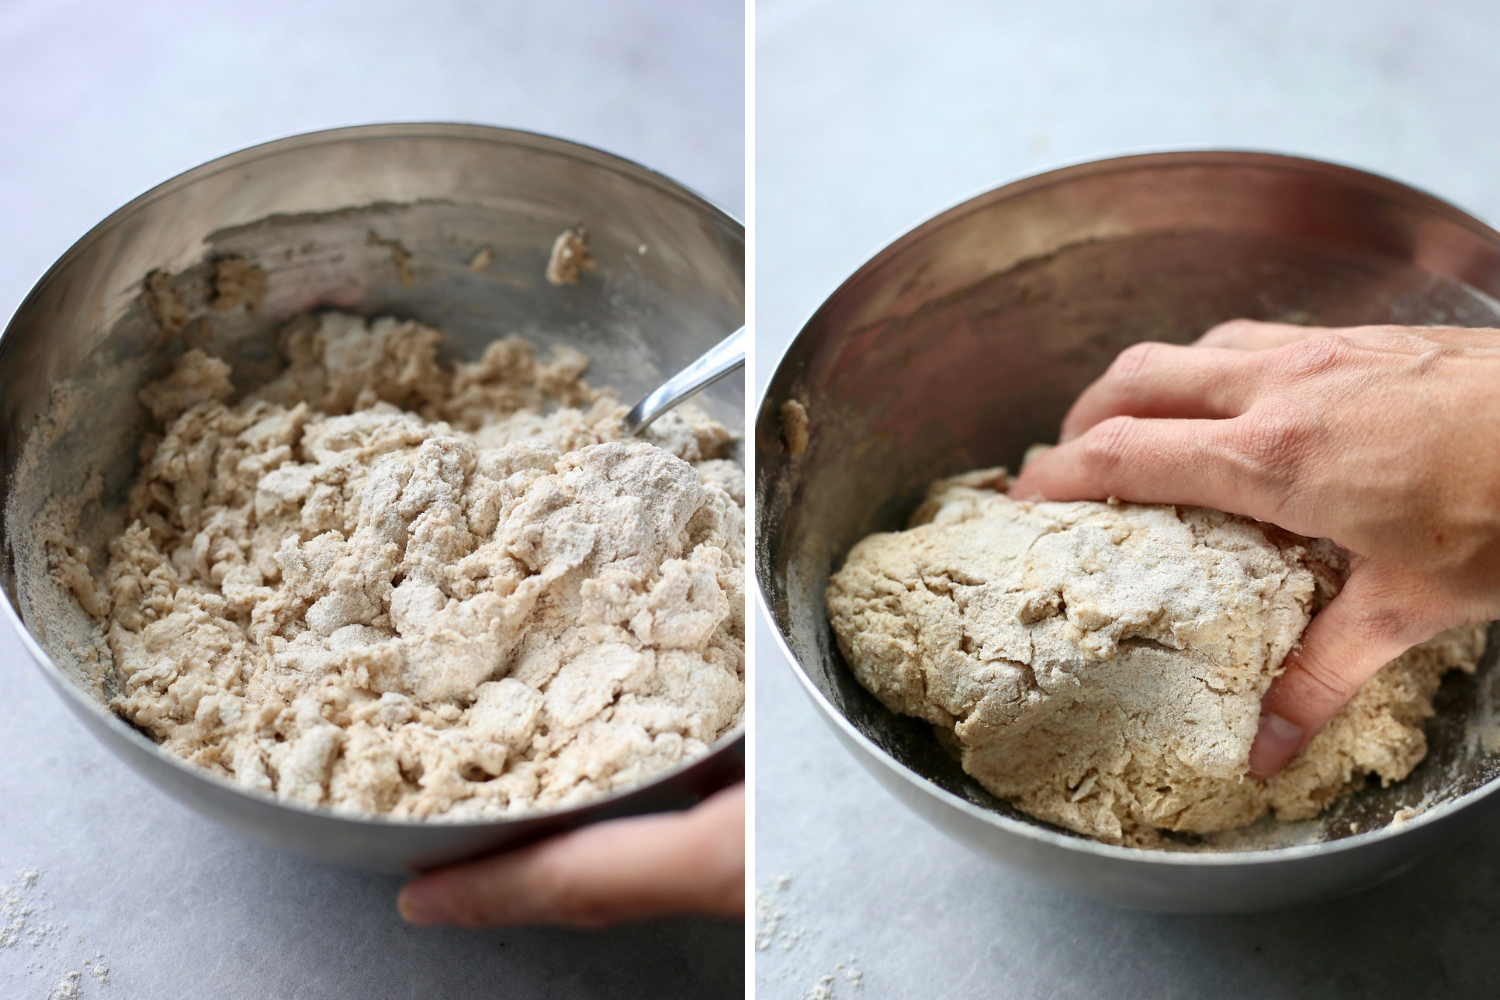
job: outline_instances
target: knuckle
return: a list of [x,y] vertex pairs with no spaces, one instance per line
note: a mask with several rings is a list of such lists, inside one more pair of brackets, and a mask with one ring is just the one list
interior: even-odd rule
[[1409,633],[1412,621],[1400,612],[1392,610],[1374,613],[1369,617],[1360,617],[1351,625],[1365,646],[1391,651],[1388,656],[1383,652],[1371,661],[1367,655],[1348,653],[1329,659],[1319,659],[1309,663],[1305,658],[1299,662],[1303,684],[1329,700],[1330,704],[1341,705],[1354,695],[1371,676],[1387,661],[1414,643],[1404,637]]
[[1298,410],[1284,407],[1254,409],[1233,420],[1228,442],[1244,471],[1257,480],[1285,486],[1295,480],[1302,466],[1312,434],[1311,422]]
[[1129,383],[1139,378],[1144,371],[1156,363],[1161,353],[1162,345],[1152,342],[1140,342],[1131,345],[1120,352],[1110,366],[1109,375],[1113,380]]
[[1245,319],[1234,319],[1215,325],[1197,340],[1198,346],[1213,347],[1230,347],[1251,341],[1263,324],[1256,321]]
[[1407,647],[1426,640],[1440,631],[1420,594],[1403,580],[1385,578],[1380,574],[1368,574],[1361,577],[1358,595],[1349,611],[1353,626],[1368,643],[1390,647]]
[[1136,418],[1125,416],[1115,416],[1100,422],[1079,440],[1079,456],[1084,465],[1096,473],[1106,473],[1120,466],[1126,459],[1134,445],[1138,432],[1139,424]]
[[1398,607],[1382,606],[1363,610],[1359,617],[1359,628],[1362,633],[1372,639],[1385,643],[1399,644],[1414,632],[1417,616],[1408,610]]
[[1328,664],[1314,662],[1310,663],[1298,660],[1296,672],[1293,676],[1292,695],[1300,701],[1326,702],[1331,705],[1341,705],[1349,699],[1360,686],[1360,680],[1355,678],[1352,671],[1338,669]]
[[1350,339],[1343,335],[1335,334],[1305,340],[1288,345],[1280,351],[1283,374],[1291,380],[1306,380],[1330,374],[1347,366],[1354,352],[1354,346]]
[[1414,645],[1432,637],[1442,628],[1400,580],[1378,579],[1356,573],[1337,600],[1343,607],[1339,610],[1338,641],[1321,643],[1318,652],[1311,656],[1301,649],[1297,655],[1301,686],[1327,696],[1332,704],[1341,705],[1386,663]]

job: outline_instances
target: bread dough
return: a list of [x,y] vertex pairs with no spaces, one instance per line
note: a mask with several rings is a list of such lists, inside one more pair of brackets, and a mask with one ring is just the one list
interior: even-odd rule
[[129,501],[129,527],[112,542],[103,592],[93,594],[121,689],[112,706],[172,752],[250,788],[343,813],[454,820],[489,819],[576,804],[702,754],[742,719],[744,695],[743,490],[741,470],[724,458],[733,436],[702,413],[675,411],[658,420],[645,439],[621,441],[619,401],[584,384],[585,357],[564,349],[545,364],[517,337],[492,343],[480,360],[446,369],[435,361],[439,332],[416,323],[329,313],[297,319],[280,336],[289,365],[278,379],[237,403],[224,362],[189,350],[166,379],[140,392],[163,433],[147,441]]
[[579,283],[582,273],[593,269],[595,265],[588,249],[586,231],[581,227],[566,230],[559,234],[554,241],[545,272],[546,281],[556,286]]
[[793,456],[799,455],[806,451],[809,441],[809,418],[805,406],[797,399],[790,399],[783,403],[779,411],[781,423],[783,442],[789,454]]
[[230,256],[218,259],[214,266],[212,309],[226,311],[245,304],[250,312],[258,311],[266,293],[267,277],[264,270],[241,257]]
[[856,545],[826,591],[828,612],[840,648],[859,681],[889,707],[951,731],[965,770],[990,791],[1034,816],[1108,842],[1144,846],[1160,844],[1159,830],[1209,833],[1244,826],[1269,811],[1284,820],[1309,818],[1374,772],[1386,783],[1404,778],[1427,752],[1423,729],[1440,676],[1449,669],[1474,670],[1485,633],[1478,624],[1446,632],[1386,665],[1284,770],[1266,780],[1248,775],[1248,753],[1258,725],[1260,699],[1316,610],[1335,595],[1348,571],[1344,555],[1333,543],[1302,538],[1251,520],[1201,508],[1104,503],[1028,503],[1009,500],[1005,470],[984,470],[934,484],[908,531],[873,535]]

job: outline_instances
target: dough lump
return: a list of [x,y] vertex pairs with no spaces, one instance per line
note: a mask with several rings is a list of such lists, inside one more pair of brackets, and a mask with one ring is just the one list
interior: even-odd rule
[[326,313],[296,319],[280,335],[288,366],[280,378],[235,403],[226,363],[189,350],[168,377],[140,393],[162,432],[146,441],[124,533],[112,541],[103,595],[96,599],[120,689],[112,706],[172,752],[250,788],[343,813],[452,820],[495,818],[572,805],[701,754],[742,719],[744,695],[743,488],[740,468],[723,457],[733,439],[727,429],[695,411],[665,415],[645,439],[621,441],[619,401],[584,384],[585,357],[564,349],[544,363],[518,337],[493,342],[478,361],[447,369],[435,361],[439,332],[413,322]]
[[583,273],[592,270],[595,265],[588,249],[586,232],[581,227],[566,230],[558,235],[553,244],[545,272],[546,281],[557,286],[579,283]]
[[856,545],[827,589],[827,610],[841,650],[860,682],[890,708],[952,731],[965,770],[990,791],[1034,816],[1108,842],[1145,846],[1160,844],[1159,830],[1208,833],[1244,826],[1269,811],[1284,820],[1309,818],[1373,773],[1387,783],[1405,778],[1427,752],[1423,729],[1441,674],[1452,668],[1473,672],[1485,639],[1482,625],[1442,633],[1385,666],[1283,771],[1265,780],[1248,774],[1247,757],[1257,729],[1261,697],[1314,613],[1337,593],[1347,572],[1346,558],[1332,543],[1301,538],[1247,519],[1201,508],[1093,503],[1016,502],[1003,495],[1008,478],[997,468],[934,483],[907,531],[872,535]]

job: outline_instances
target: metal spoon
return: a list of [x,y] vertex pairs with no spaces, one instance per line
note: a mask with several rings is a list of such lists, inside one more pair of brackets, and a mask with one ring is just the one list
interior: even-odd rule
[[743,366],[746,358],[745,328],[741,327],[636,403],[624,418],[623,429],[626,437],[635,436],[659,416],[713,383]]

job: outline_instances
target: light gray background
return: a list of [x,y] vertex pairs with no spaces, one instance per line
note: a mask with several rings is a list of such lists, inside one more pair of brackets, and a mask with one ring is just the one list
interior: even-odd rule
[[[305,130],[383,120],[460,120],[529,128],[597,145],[673,176],[740,216],[744,205],[744,21],[738,0],[598,0],[589,3],[258,0],[252,3],[2,0],[0,12],[0,317],[7,318],[48,265],[93,224],[145,189],[204,160],[257,142]],[[285,858],[242,841],[171,802],[105,753],[66,712],[6,628],[0,635],[0,886],[13,886],[19,869],[39,869],[30,923],[54,925],[41,944],[0,948],[0,997],[42,999],[69,969],[101,950],[111,973],[105,985],[83,975],[82,996],[129,998],[500,997],[720,997],[743,993],[743,927],[701,919],[659,922],[594,934],[541,929],[489,932],[407,928],[393,910],[398,879],[351,874]]]
[[[1500,6],[1478,2],[1303,0],[876,3],[869,0],[761,0],[757,7],[756,240],[758,386],[764,386],[782,350],[817,305],[862,261],[911,224],[983,188],[1077,159],[1167,147],[1239,147],[1312,155],[1368,168],[1426,188],[1495,223],[1500,214]],[[786,912],[778,942],[756,956],[758,996],[797,999],[830,973],[834,997],[1493,997],[1500,985],[1500,829],[1492,829],[1381,888],[1325,905],[1253,917],[1195,918],[1139,914],[1070,898],[977,859],[906,811],[854,763],[815,714],[757,619],[757,883],[792,876],[774,908]],[[835,967],[852,956],[864,977],[858,990]]]

